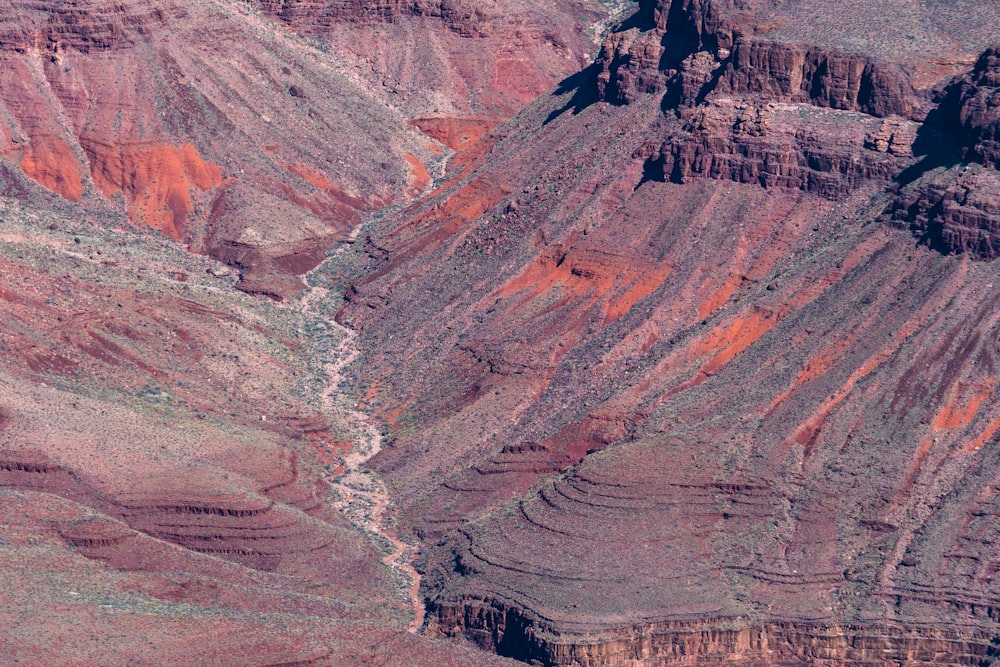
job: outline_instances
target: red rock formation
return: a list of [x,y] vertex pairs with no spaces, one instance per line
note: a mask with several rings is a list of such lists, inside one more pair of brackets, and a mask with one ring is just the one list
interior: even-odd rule
[[959,121],[961,125],[961,141],[965,149],[964,160],[971,162],[978,162],[993,168],[1000,167],[1000,96],[1000,47],[993,47],[985,52],[978,61],[973,72],[960,84],[960,91],[955,91],[960,97]]
[[[102,208],[110,205],[127,211],[134,226],[152,228],[199,251],[212,251],[205,238],[220,239],[211,213],[224,188],[247,187],[290,201],[298,210],[292,218],[312,217],[307,235],[294,241],[313,262],[283,262],[265,252],[258,256],[261,266],[244,266],[247,291],[259,291],[260,275],[276,275],[269,293],[281,299],[300,291],[293,275],[313,268],[329,248],[373,206],[409,197],[409,155],[428,160],[426,140],[380,98],[328,68],[316,68],[317,51],[304,46],[296,37],[261,30],[258,20],[239,7],[182,6],[167,0],[134,0],[117,6],[106,2],[70,3],[51,9],[28,2],[10,2],[0,28],[0,57],[4,61],[0,151],[20,165],[26,175],[67,199]],[[249,227],[282,226],[266,211],[247,206],[239,214]],[[351,155],[366,154],[371,159],[346,166]],[[337,97],[319,93],[338,89]],[[286,228],[282,242],[291,242]]]
[[907,175],[899,196],[887,212],[887,218],[898,226],[909,227],[925,242],[942,251],[952,253],[969,253],[976,258],[993,259],[1000,255],[1000,210],[997,205],[997,196],[1000,191],[1000,166],[997,139],[1000,122],[1000,62],[996,48],[991,48],[980,57],[973,70],[953,83],[942,93],[940,105],[929,118],[924,130],[925,137],[918,146],[925,159]]
[[70,201],[78,202],[83,194],[83,185],[79,166],[69,145],[60,138],[40,136],[27,145],[20,163],[20,167],[28,177]]
[[94,184],[104,196],[110,198],[122,192],[129,203],[131,217],[176,240],[182,240],[187,236],[186,223],[193,212],[192,191],[204,192],[222,185],[221,169],[216,165],[206,163],[191,144],[179,147],[150,144],[122,145],[80,140],[91,166]]
[[762,186],[800,189],[833,199],[849,194],[868,180],[889,181],[912,161],[911,145],[916,135],[917,124],[899,119],[888,121],[868,118],[858,121],[841,112],[834,112],[787,104],[740,102],[725,99],[711,101],[688,114],[684,125],[658,147],[652,149],[645,168],[650,177],[682,182],[692,177],[720,178],[745,183],[759,182]]
[[[938,214],[971,221],[996,198],[991,165],[968,162],[961,184],[936,210],[889,204],[926,186],[947,190],[952,171],[923,162],[928,133],[949,113],[953,129],[959,112],[930,91],[989,37],[974,30],[945,66],[924,70],[925,59],[948,49],[928,38],[926,54],[896,51],[890,35],[871,53],[845,47],[843,25],[807,47],[794,40],[794,22],[809,3],[740,3],[650,3],[610,41],[595,79],[530,109],[499,131],[496,144],[425,201],[385,221],[343,261],[342,275],[358,274],[339,319],[357,328],[366,362],[354,370],[366,387],[365,404],[388,421],[392,443],[375,460],[401,506],[398,518],[428,545],[423,582],[435,634],[463,637],[495,652],[545,664],[964,664],[991,660],[996,627],[995,539],[990,528],[1000,418],[993,404],[998,311],[993,291],[996,267],[915,246],[911,234],[883,224],[887,204],[907,221]],[[984,221],[947,236],[980,254],[992,238]],[[851,2],[866,20],[886,18],[879,7]]]
[[496,123],[487,119],[477,118],[432,118],[415,118],[412,123],[430,137],[456,151],[461,151],[466,149],[477,142],[494,128]]

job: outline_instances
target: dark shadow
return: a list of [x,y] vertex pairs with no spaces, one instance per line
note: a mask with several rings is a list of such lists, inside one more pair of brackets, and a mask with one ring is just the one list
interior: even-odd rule
[[643,16],[641,12],[637,12],[632,15],[623,21],[616,27],[614,28],[613,32],[624,32],[634,28],[638,29],[642,32],[648,31],[654,27],[650,17]]
[[681,105],[681,100],[682,86],[681,75],[679,72],[668,78],[665,84],[665,90],[660,103],[660,109],[665,115],[671,112],[674,116],[679,115],[679,109]]
[[684,0],[672,0],[667,16],[666,27],[661,45],[665,48],[660,58],[659,67],[661,71],[665,71],[678,68],[681,62],[690,55],[697,52],[702,46],[701,32],[695,22],[694,13],[689,11],[685,4]]
[[553,93],[554,96],[561,96],[572,92],[573,94],[569,101],[561,108],[550,113],[542,125],[546,125],[568,111],[575,115],[599,100],[597,88],[597,75],[600,69],[597,63],[594,63],[562,81]]
[[515,659],[524,662],[528,662],[540,658],[537,644],[532,635],[532,625],[517,609],[507,609],[505,615],[503,633],[496,645],[495,651],[498,655]]
[[913,154],[921,160],[904,170],[896,177],[898,187],[904,187],[912,183],[928,172],[941,167],[952,167],[962,162],[962,148],[960,118],[962,86],[959,84],[951,86],[942,93],[938,105],[929,113],[917,132],[916,140],[913,145]]
[[632,192],[637,190],[648,182],[657,182],[661,183],[666,182],[666,176],[664,170],[664,162],[662,158],[658,159],[651,158],[647,158],[644,163],[643,168],[643,176]]
[[700,89],[696,96],[695,101],[696,106],[703,104],[710,93],[711,93],[717,88],[722,77],[726,72],[730,62],[730,58],[719,64],[711,74],[710,78]]
[[[927,228],[923,232],[918,240],[918,245],[924,245],[937,252],[943,255],[951,255],[956,251],[944,242],[943,225],[943,212],[944,202],[942,200],[938,202],[926,212],[926,218],[928,222]],[[911,220],[915,218],[911,213]]]

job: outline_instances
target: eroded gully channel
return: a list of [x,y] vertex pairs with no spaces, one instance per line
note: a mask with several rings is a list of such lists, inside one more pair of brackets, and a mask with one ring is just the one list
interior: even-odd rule
[[[320,397],[324,410],[349,428],[351,435],[351,449],[340,457],[343,470],[327,471],[323,476],[339,498],[333,503],[351,522],[381,543],[389,546],[389,552],[381,560],[396,573],[405,584],[414,616],[408,627],[409,632],[417,633],[423,625],[425,616],[424,605],[419,593],[420,577],[413,564],[417,554],[416,547],[401,540],[391,525],[388,509],[391,503],[385,486],[374,472],[365,467],[366,462],[381,451],[382,435],[378,422],[358,409],[341,388],[344,378],[344,371],[359,355],[354,331],[323,315],[316,305],[329,297],[329,289],[310,285],[300,302],[300,310],[309,316],[321,319],[343,336],[332,353],[335,360],[324,365],[327,377]],[[349,237],[352,242],[358,238],[363,225],[357,227]],[[323,263],[333,261],[346,246],[342,246]]]

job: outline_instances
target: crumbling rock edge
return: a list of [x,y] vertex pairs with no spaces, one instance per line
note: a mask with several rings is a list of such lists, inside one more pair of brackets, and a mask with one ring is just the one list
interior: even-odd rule
[[[714,664],[751,665],[804,664],[829,666],[849,664],[880,665],[980,665],[997,654],[1000,639],[981,630],[944,629],[895,625],[861,626],[832,625],[806,621],[763,621],[737,617],[713,618],[679,614],[679,618],[579,634],[556,631],[520,607],[496,598],[471,597],[457,601],[439,602],[432,606],[427,633],[432,636],[463,637],[486,650],[534,664],[591,666],[619,664],[652,665],[710,665]],[[985,609],[982,613],[996,616],[998,609]]]

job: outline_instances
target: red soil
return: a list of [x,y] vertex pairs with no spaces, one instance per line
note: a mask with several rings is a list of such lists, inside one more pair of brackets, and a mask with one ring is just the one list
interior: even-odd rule
[[944,404],[932,424],[932,429],[936,431],[947,429],[953,429],[968,425],[973,421],[981,405],[994,394],[996,386],[995,382],[991,379],[981,385],[965,387],[959,385],[949,401]]
[[289,170],[296,175],[317,187],[326,194],[336,201],[358,210],[362,210],[368,207],[370,204],[359,197],[352,197],[336,186],[322,174],[299,162],[299,163],[285,165]]
[[25,148],[20,165],[25,174],[43,186],[71,201],[78,202],[83,194],[83,185],[80,165],[68,144],[57,136],[36,136]]
[[179,147],[149,142],[129,144],[114,144],[91,140],[80,140],[90,160],[93,180],[98,189],[108,198],[122,192],[129,203],[130,218],[138,225],[148,226],[176,240],[182,240],[187,230],[185,226],[193,210],[192,191],[199,190],[203,192],[221,185],[223,180],[220,167],[204,161],[191,143]]
[[407,191],[408,196],[415,197],[423,193],[431,182],[431,177],[424,164],[414,155],[410,153],[405,153],[403,157],[409,166],[410,170],[411,186]]
[[415,119],[411,121],[420,131],[455,151],[464,151],[479,141],[497,125],[499,121],[482,118],[430,117]]

